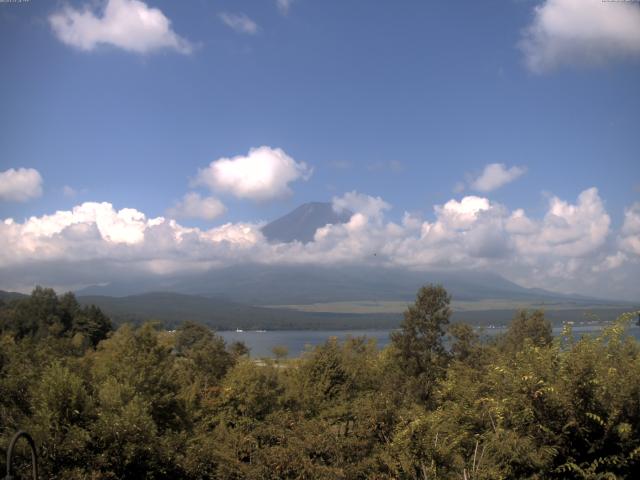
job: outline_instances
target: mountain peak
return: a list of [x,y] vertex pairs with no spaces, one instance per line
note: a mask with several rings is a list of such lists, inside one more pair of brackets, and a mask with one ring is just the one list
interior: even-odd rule
[[310,202],[301,205],[289,213],[269,223],[262,228],[262,232],[270,242],[278,242],[287,243],[295,241],[299,241],[305,243],[313,241],[316,230],[330,224],[339,224],[348,222],[353,213],[346,211],[339,213],[334,210],[332,204],[328,202]]

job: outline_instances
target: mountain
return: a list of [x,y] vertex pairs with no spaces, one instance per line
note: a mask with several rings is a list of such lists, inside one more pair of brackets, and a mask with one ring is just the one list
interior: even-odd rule
[[[140,276],[84,288],[76,292],[80,295],[118,296],[124,297],[152,292],[168,292],[254,306],[265,305],[305,305],[317,303],[371,301],[412,301],[418,289],[426,283],[441,283],[449,292],[456,302],[479,302],[501,304],[507,302],[550,304],[581,307],[587,305],[612,305],[620,302],[608,302],[578,295],[566,295],[535,288],[525,288],[495,273],[471,270],[449,271],[417,271],[380,265],[357,266],[285,265],[242,264],[198,273],[175,276]],[[349,220],[351,212],[336,213],[330,203],[313,202],[305,204],[264,226],[262,232],[270,242],[312,241],[316,230],[328,224],[340,224]]]
[[333,208],[332,203],[312,202],[303,204],[291,212],[269,223],[262,228],[262,232],[270,242],[278,242],[287,243],[295,241],[299,241],[305,243],[312,241],[316,230],[330,224],[339,224],[348,222],[352,214],[348,211],[337,213]]
[[[193,321],[207,325],[217,330],[257,330],[261,329],[282,330],[382,329],[397,328],[402,318],[402,313],[332,313],[310,312],[281,308],[263,308],[221,299],[164,292],[154,292],[145,294],[122,297],[94,296],[79,296],[78,301],[85,305],[93,304],[98,306],[117,324],[124,322],[141,323],[148,320],[160,321],[166,328],[174,328],[187,320]],[[545,315],[553,324],[558,325],[565,321],[575,321],[594,320],[587,314],[596,314],[600,320],[609,321],[632,308],[619,306],[592,309],[585,307],[546,311]],[[513,317],[515,309],[467,311],[454,311],[452,319],[476,325],[506,325]]]
[[[207,297],[166,292],[152,292],[143,294],[118,297],[100,295],[78,295],[77,299],[83,305],[98,305],[117,325],[124,322],[138,324],[150,320],[161,322],[165,328],[171,329],[188,320],[207,325],[217,330],[257,330],[261,329],[278,330],[339,330],[382,329],[397,328],[402,317],[401,312],[373,313],[335,313],[312,311],[304,311],[279,307],[273,308],[259,307],[215,297]],[[603,321],[611,321],[625,311],[638,310],[638,305],[601,305],[593,308],[585,304],[572,306],[564,301],[558,309],[547,309],[545,315],[552,323],[558,325],[565,321],[593,321],[593,314]],[[505,325],[513,318],[514,308],[467,310],[456,309],[454,303],[453,321],[461,321],[476,325]],[[23,294],[0,291],[0,298],[7,302],[28,297]],[[0,309],[4,308],[0,301]]]
[[[560,294],[540,289],[527,289],[494,273],[478,271],[462,271],[450,272],[440,271],[422,272],[379,266],[314,266],[300,265],[284,266],[245,264],[174,278],[149,278],[89,287],[78,291],[78,295],[97,295],[120,296],[140,294],[152,291],[163,291],[221,299],[227,301],[252,305],[291,305],[334,302],[361,301],[412,301],[418,289],[426,283],[442,283],[453,297],[454,301],[507,300],[530,302],[593,304],[595,299]],[[597,303],[609,303],[598,299]]]
[[84,305],[95,305],[99,307],[117,323],[129,322],[138,324],[148,320],[160,321],[166,328],[173,328],[188,320],[208,325],[216,330],[255,329],[303,329],[396,328],[401,318],[400,314],[380,314],[370,315],[303,312],[287,309],[263,308],[221,299],[164,292],[152,292],[144,294],[121,297],[99,296],[78,296],[78,301]]
[[0,301],[8,302],[15,299],[26,298],[27,295],[20,293],[16,292],[12,292],[1,290],[0,291]]
[[492,299],[553,302],[558,301],[583,303],[588,300],[583,297],[574,297],[539,289],[528,289],[491,272],[465,270],[452,272],[448,271],[418,271],[380,266],[317,266],[297,265],[281,266],[252,264],[229,267],[219,270],[213,270],[192,278],[183,278],[174,284],[172,290],[183,293],[222,297],[233,301],[258,305],[279,305],[304,304],[361,300],[379,301],[402,300],[413,301],[420,286],[429,283],[441,283],[457,301],[474,301]]

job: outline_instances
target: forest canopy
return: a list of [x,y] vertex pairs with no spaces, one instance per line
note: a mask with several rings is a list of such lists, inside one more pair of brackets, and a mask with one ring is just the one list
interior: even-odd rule
[[505,335],[485,341],[471,326],[450,322],[450,296],[440,285],[423,286],[389,345],[381,350],[372,340],[357,336],[341,342],[333,338],[295,358],[287,360],[285,351],[278,351],[275,359],[252,360],[244,344],[229,345],[208,328],[188,321],[171,333],[156,323],[115,328],[98,307],[81,307],[71,293],[59,296],[51,289],[36,288],[28,298],[3,301],[0,311],[0,459],[13,433],[20,428],[31,432],[39,449],[42,478],[90,479],[245,479],[366,479],[634,478],[640,471],[640,344],[625,332],[632,317],[627,314],[595,336],[577,336],[568,328],[555,339],[542,311],[518,311]]

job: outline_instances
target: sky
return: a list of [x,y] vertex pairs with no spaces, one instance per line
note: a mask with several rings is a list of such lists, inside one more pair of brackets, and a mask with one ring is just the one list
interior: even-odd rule
[[[189,1],[88,0],[51,2],[0,2],[0,289],[27,291],[36,283],[68,288],[118,280],[133,270],[151,275],[176,275],[243,262],[324,264],[367,263],[375,251],[377,263],[416,269],[487,269],[526,286],[636,301],[640,290],[640,2],[604,2],[600,0],[404,1],[273,0]],[[270,245],[260,233],[260,226],[309,201],[325,201],[355,213],[348,224],[322,228],[312,244]]]

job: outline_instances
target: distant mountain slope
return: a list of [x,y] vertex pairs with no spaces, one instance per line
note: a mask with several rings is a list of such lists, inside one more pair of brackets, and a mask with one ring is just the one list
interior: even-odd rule
[[301,205],[291,212],[269,223],[262,228],[262,232],[270,242],[279,242],[288,243],[296,240],[305,243],[312,241],[316,230],[329,224],[339,224],[348,222],[351,216],[351,212],[346,212],[338,213],[334,211],[331,203],[312,202]]
[[[288,305],[363,300],[381,301],[386,300],[413,300],[418,289],[426,283],[442,283],[456,301],[468,301],[492,299],[551,302],[555,301],[574,302],[578,305],[595,302],[585,297],[564,295],[543,290],[524,288],[494,273],[474,271],[442,272],[417,272],[404,269],[366,266],[277,266],[248,264],[213,270],[200,274],[176,278],[148,279],[88,288],[78,291],[79,295],[130,295],[153,291],[167,291],[191,295],[221,298],[233,302],[254,305]],[[609,303],[598,299],[597,303]]]
[[213,298],[164,292],[154,292],[145,294],[122,297],[96,296],[78,296],[79,303],[86,305],[97,305],[117,323],[129,322],[140,323],[149,320],[157,320],[162,322],[166,328],[172,328],[188,320],[208,325],[218,330],[251,329],[315,329],[334,328],[338,329],[349,328],[393,328],[397,326],[401,317],[397,314],[362,315],[354,314],[305,313],[292,310],[264,308]]
[[[401,313],[377,314],[360,314],[304,312],[294,310],[256,307],[220,299],[163,292],[154,292],[146,294],[123,297],[93,296],[78,296],[79,303],[97,305],[117,323],[130,322],[138,324],[148,320],[158,320],[167,328],[171,329],[188,320],[204,324],[218,330],[234,330],[238,328],[245,330],[267,329],[273,330],[338,329],[382,329],[397,328],[402,318]],[[622,313],[633,309],[613,306],[594,310],[587,308],[578,308],[566,310],[548,310],[545,315],[553,324],[559,324],[564,321],[579,321],[592,320],[588,315],[593,312],[602,320],[612,320]],[[454,311],[452,320],[468,322],[474,325],[503,325],[509,323],[515,313],[513,309],[469,311]]]
[[[127,322],[138,324],[150,320],[160,321],[165,328],[171,329],[188,320],[207,325],[218,330],[234,330],[238,328],[245,330],[267,329],[271,330],[340,329],[386,329],[398,327],[402,317],[402,313],[333,313],[305,312],[282,308],[263,308],[221,299],[164,292],[154,292],[144,294],[119,297],[97,295],[76,297],[82,305],[97,305],[117,324]],[[594,314],[602,320],[612,320],[623,312],[635,310],[639,307],[612,305],[601,308],[592,309],[586,306],[560,310],[546,310],[546,316],[554,325],[569,320],[578,322],[593,320],[589,315]],[[497,309],[474,311],[454,311],[452,319],[478,325],[505,325],[513,318],[514,309]],[[27,296],[19,293],[0,291],[0,300],[9,301]]]
[[2,290],[0,290],[0,300],[5,301],[9,301],[15,299],[21,298],[25,298],[26,296],[27,295],[21,293],[15,292],[10,292]]
[[[574,302],[578,306],[594,303],[594,299],[577,295],[565,295],[536,288],[525,288],[495,273],[479,271],[438,271],[422,272],[401,268],[393,268],[370,264],[366,266],[278,265],[244,264],[179,276],[149,276],[84,288],[76,293],[83,295],[131,296],[156,291],[169,292],[215,298],[246,305],[289,305],[353,301],[411,301],[420,287],[427,283],[442,283],[456,301],[497,300],[513,300],[527,302]],[[351,212],[336,213],[330,203],[313,202],[304,204],[282,217],[264,226],[262,232],[272,242],[312,241],[317,229],[329,224],[339,224],[349,220]],[[596,300],[599,304],[609,302]]]

